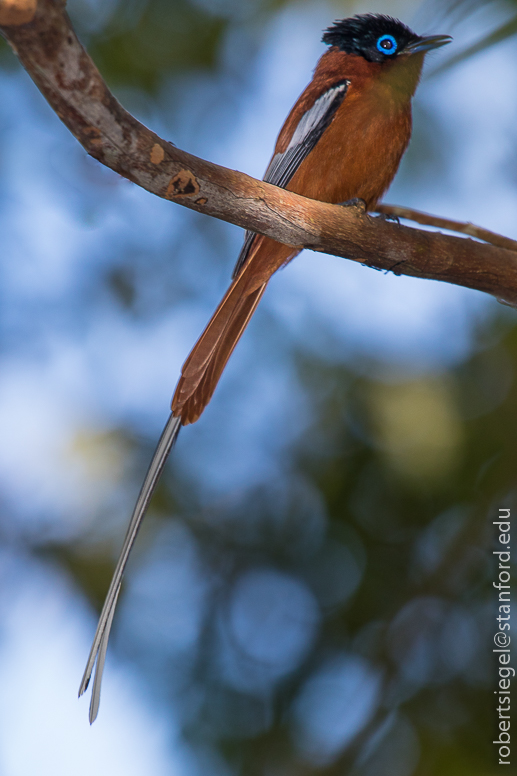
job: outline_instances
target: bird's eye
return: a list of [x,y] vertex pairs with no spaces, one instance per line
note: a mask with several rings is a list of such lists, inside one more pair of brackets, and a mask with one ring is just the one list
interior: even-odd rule
[[386,55],[391,55],[395,53],[397,49],[397,42],[393,36],[388,34],[384,34],[377,41],[376,46],[378,51]]

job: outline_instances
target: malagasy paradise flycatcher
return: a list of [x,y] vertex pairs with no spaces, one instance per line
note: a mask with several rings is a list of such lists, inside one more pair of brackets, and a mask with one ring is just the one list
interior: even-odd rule
[[[412,126],[411,101],[419,81],[426,52],[447,44],[452,38],[442,35],[418,36],[398,20],[384,15],[367,14],[337,21],[325,31],[322,41],[330,46],[317,63],[312,80],[295,103],[278,136],[272,158],[264,176],[264,181],[312,199],[335,204],[361,198],[372,211],[394,177],[410,139]],[[252,316],[272,275],[296,256],[300,250],[247,231],[229,288],[184,364],[172,401],[172,412],[158,444],[137,501],[101,614],[79,693],[87,689],[95,663],[96,670],[90,707],[90,723],[98,714],[101,682],[109,634],[127,560],[161,472],[182,426],[195,422],[208,404],[229,358]]]

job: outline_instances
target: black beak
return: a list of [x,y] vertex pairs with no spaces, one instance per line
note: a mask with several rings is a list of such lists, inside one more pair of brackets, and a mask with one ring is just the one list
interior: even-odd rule
[[421,38],[414,42],[407,45],[404,49],[403,53],[411,54],[430,51],[431,50],[446,45],[452,41],[452,37],[447,35],[434,35]]

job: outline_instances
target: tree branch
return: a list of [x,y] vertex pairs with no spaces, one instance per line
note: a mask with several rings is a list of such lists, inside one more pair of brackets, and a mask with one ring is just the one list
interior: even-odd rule
[[409,228],[370,216],[359,206],[341,207],[311,200],[192,156],[159,137],[123,109],[110,92],[91,59],[78,40],[64,8],[64,0],[0,0],[0,31],[53,109],[90,155],[113,170],[154,194],[190,208],[269,236],[289,245],[311,248],[360,262],[374,268],[417,277],[440,280],[487,292],[510,304],[517,304],[517,254],[506,247],[482,244],[468,239]]

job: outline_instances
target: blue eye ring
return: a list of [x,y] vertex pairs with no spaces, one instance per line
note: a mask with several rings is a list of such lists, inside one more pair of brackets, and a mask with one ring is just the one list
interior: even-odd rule
[[[385,55],[390,56],[397,52],[398,45],[396,39],[392,35],[387,34],[380,36],[376,43],[377,50],[381,53]],[[391,43],[391,46],[382,45],[387,43]]]

